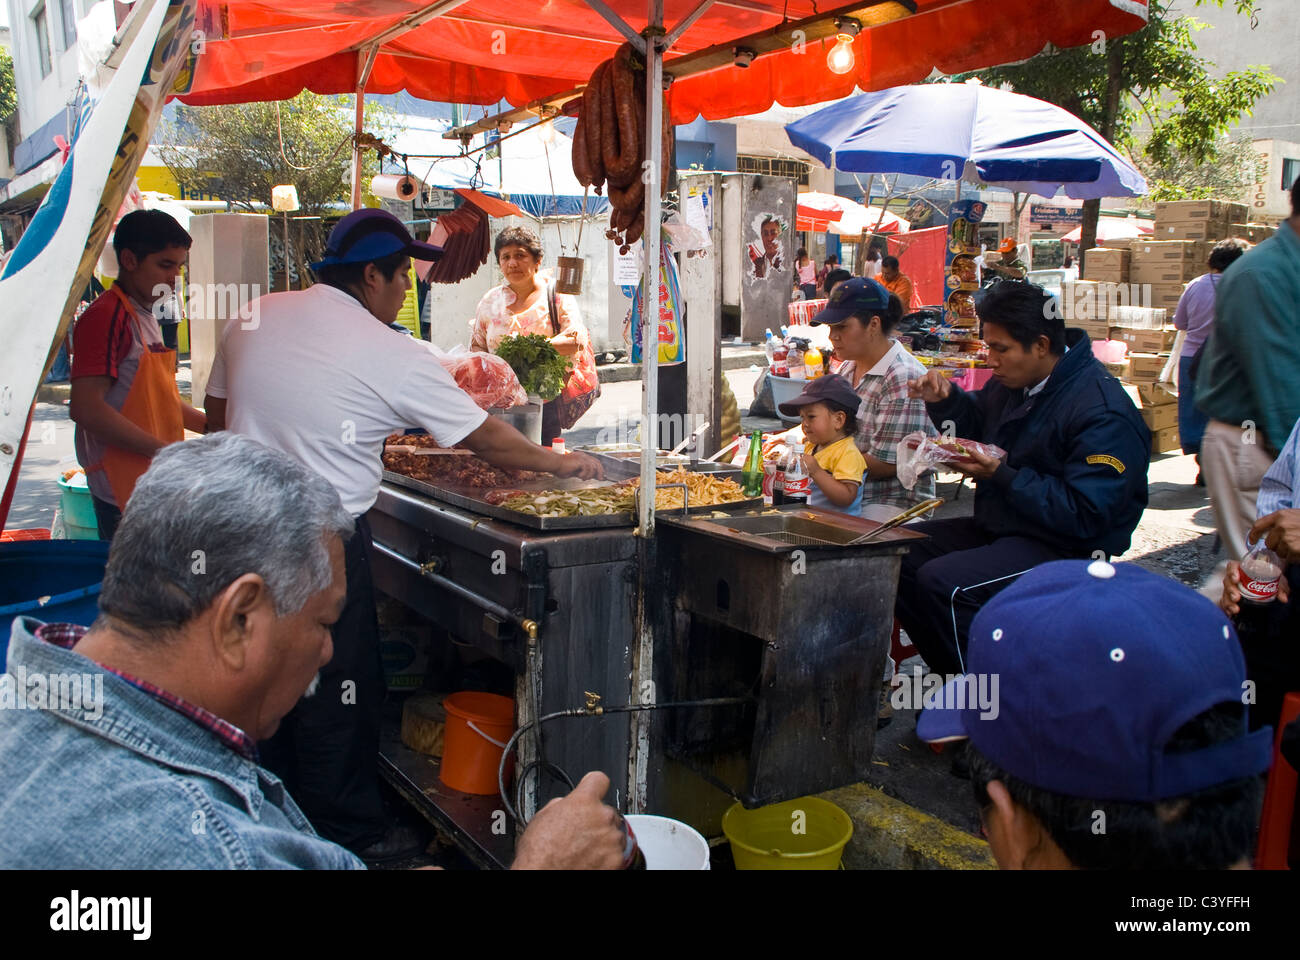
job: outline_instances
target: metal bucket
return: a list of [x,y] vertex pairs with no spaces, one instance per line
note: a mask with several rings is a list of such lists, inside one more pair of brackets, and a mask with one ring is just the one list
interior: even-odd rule
[[582,278],[584,262],[582,258],[561,256],[557,260],[556,283],[556,292],[576,296],[582,292]]
[[507,408],[489,408],[488,413],[495,418],[512,426],[532,442],[542,444],[542,403],[537,398],[530,398],[530,403]]

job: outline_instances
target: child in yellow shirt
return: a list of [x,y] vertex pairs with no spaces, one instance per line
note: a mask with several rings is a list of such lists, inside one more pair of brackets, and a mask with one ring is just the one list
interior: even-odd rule
[[805,453],[803,461],[812,481],[813,487],[808,506],[858,515],[861,509],[862,484],[867,468],[865,460],[855,444],[856,420],[860,399],[847,381],[834,374],[812,380],[798,397],[780,405],[780,412],[788,416],[800,415],[805,441],[813,447],[811,453]]

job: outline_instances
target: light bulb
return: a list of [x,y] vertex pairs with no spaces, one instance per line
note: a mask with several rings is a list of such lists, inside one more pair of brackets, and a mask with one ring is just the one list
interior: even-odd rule
[[543,121],[539,135],[541,140],[548,146],[555,145],[557,134],[553,121]]
[[855,56],[852,45],[853,37],[846,33],[839,33],[834,45],[827,56],[827,66],[833,73],[842,75],[850,72],[855,67]]

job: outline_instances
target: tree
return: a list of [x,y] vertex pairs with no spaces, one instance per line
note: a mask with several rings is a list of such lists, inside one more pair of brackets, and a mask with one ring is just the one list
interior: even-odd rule
[[13,60],[8,50],[0,48],[0,123],[7,122],[17,108],[16,86]]
[[1150,186],[1150,199],[1157,201],[1239,196],[1242,192],[1264,178],[1267,164],[1256,152],[1250,139],[1245,136],[1234,139],[1218,138],[1204,161],[1180,151],[1175,151],[1162,161],[1153,160],[1145,147],[1137,156],[1137,164]]
[[[179,107],[175,121],[163,125],[159,152],[180,187],[188,191],[213,192],[234,205],[251,210],[257,202],[270,207],[274,185],[296,185],[302,216],[321,216],[334,204],[349,199],[352,154],[353,112],[350,98],[324,97],[305,91],[291,100],[208,107]],[[387,140],[399,132],[394,115],[378,104],[365,105],[365,130]],[[378,156],[373,150],[364,151],[363,182],[378,172]]]
[[11,126],[11,120],[17,108],[16,84],[13,60],[8,50],[0,48],[0,124],[4,129],[6,151],[11,157],[13,146],[14,132]]
[[[1190,16],[1176,16],[1171,10],[1176,0],[1149,0],[1149,23],[1138,32],[1112,39],[1099,33],[1091,45],[1062,50],[1051,48],[1025,62],[974,72],[985,84],[1009,85],[1012,90],[1057,104],[1082,119],[1118,148],[1134,153],[1138,148],[1136,131],[1144,120],[1151,128],[1143,152],[1156,165],[1187,162],[1204,164],[1214,159],[1219,141],[1280,80],[1267,67],[1253,66],[1215,78],[1210,71],[1211,63],[1197,54],[1194,36],[1205,25]],[[1081,250],[1094,245],[1100,199],[1084,201]],[[1252,28],[1256,25],[1258,0],[1231,0],[1239,14],[1251,17]],[[1222,8],[1226,0],[1196,0],[1196,7],[1211,3]]]

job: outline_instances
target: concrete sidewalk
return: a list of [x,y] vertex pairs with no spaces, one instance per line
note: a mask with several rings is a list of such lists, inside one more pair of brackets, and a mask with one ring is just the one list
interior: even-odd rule
[[[721,350],[721,364],[724,371],[745,369],[753,365],[766,366],[766,355],[760,347],[748,344],[724,344]],[[639,380],[641,376],[641,365],[628,362],[620,362],[600,365],[597,369],[602,384]]]

